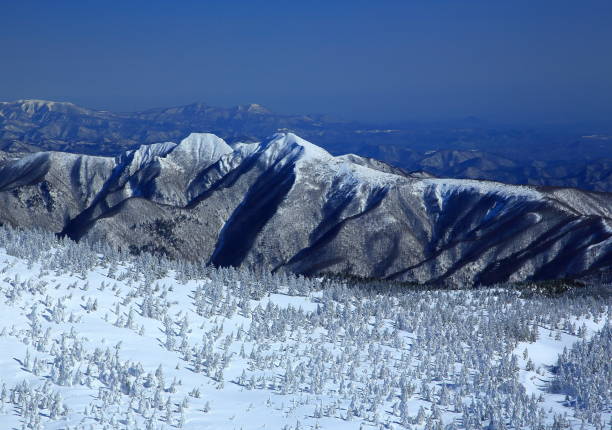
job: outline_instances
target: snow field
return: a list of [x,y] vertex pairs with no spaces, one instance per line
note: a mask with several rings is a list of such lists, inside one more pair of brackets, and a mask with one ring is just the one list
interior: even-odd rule
[[[48,234],[0,229],[0,429],[35,429],[399,429],[606,428],[611,418],[610,389],[591,383],[589,373],[605,380],[609,374],[609,296],[580,295],[522,297],[520,291],[503,288],[472,290],[409,290],[389,285],[351,285],[344,282],[224,269],[213,269],[143,256],[133,257],[97,246],[58,241]],[[577,345],[591,352],[590,338],[604,345],[588,364],[581,349],[564,357],[562,381],[555,369],[559,355]],[[582,401],[588,389],[590,402]]]

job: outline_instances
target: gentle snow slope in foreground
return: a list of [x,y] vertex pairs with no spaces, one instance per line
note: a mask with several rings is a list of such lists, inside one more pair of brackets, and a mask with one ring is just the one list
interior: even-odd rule
[[[349,288],[332,283],[225,270],[209,271],[191,266],[180,267],[144,257],[117,265],[118,256],[99,257],[82,244],[67,243],[61,246],[48,236],[0,231],[0,429],[139,429],[183,427],[189,429],[274,429],[443,428],[452,423],[458,428],[496,428],[502,421],[512,428],[535,428],[539,422],[550,426],[562,413],[575,429],[581,426],[564,394],[550,394],[551,367],[563,349],[578,341],[578,333],[587,339],[603,327],[609,315],[609,303],[589,297],[566,299],[535,298],[521,299],[516,293],[497,290],[398,292]],[[609,393],[601,386],[592,390],[608,412],[577,409],[594,423],[610,421]]]

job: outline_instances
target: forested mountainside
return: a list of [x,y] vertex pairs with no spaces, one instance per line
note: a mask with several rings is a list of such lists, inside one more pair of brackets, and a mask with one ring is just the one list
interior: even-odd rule
[[145,253],[135,256],[99,243],[60,241],[50,233],[0,228],[0,429],[134,430],[305,429],[476,429],[549,430],[570,429],[603,430],[610,427],[612,401],[608,383],[612,378],[609,286],[590,285],[558,295],[541,294],[535,289],[498,285],[493,288],[442,290],[417,290],[388,283],[358,284],[228,268],[214,269],[206,265],[160,258]]
[[194,133],[178,143],[170,142],[146,145],[110,158],[55,152],[41,152],[0,162],[0,222],[17,226],[43,228],[77,240],[88,239],[139,252],[149,252],[221,266],[236,266],[310,275],[336,274],[424,283],[466,283],[490,284],[502,281],[598,276],[612,268],[612,194],[589,192],[577,189],[516,186],[487,181],[430,178],[423,174],[410,174],[377,161],[353,155],[334,157],[323,149],[291,133],[279,133],[259,143],[235,143],[230,145],[215,135]]
[[320,145],[334,155],[351,153],[377,159],[408,171],[423,170],[442,177],[494,180],[509,183],[581,188],[595,191],[612,192],[612,135],[563,131],[543,131],[502,127],[497,128],[473,119],[441,124],[412,124],[395,127],[336,120],[326,115],[279,115],[257,104],[224,108],[211,106],[201,103],[129,113],[118,113],[84,108],[71,103],[40,100],[20,100],[15,102],[0,102],[0,150],[15,152],[60,151],[94,155],[112,155],[147,144],[168,141],[178,142],[193,132],[211,132],[231,143],[260,141],[276,132],[293,132]]

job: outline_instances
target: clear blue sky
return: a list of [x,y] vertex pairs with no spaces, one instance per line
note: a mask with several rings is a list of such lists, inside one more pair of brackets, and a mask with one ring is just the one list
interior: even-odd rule
[[90,107],[125,111],[200,101],[223,106],[256,102],[282,113],[332,113],[348,118],[382,120],[440,119],[473,115],[508,121],[549,121],[612,120],[612,0],[549,0],[303,1],[83,1],[21,1],[4,1],[0,6],[0,99],[41,98],[72,101]]

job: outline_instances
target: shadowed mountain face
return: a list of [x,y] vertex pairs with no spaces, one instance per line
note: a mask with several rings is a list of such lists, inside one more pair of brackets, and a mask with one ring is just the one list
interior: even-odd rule
[[147,144],[168,141],[178,142],[194,131],[211,132],[230,142],[260,141],[274,132],[293,132],[317,143],[334,155],[355,153],[365,157],[374,158],[408,171],[423,171],[441,177],[447,177],[494,180],[508,183],[571,187],[608,192],[612,192],[612,136],[594,134],[585,136],[569,133],[547,133],[528,130],[496,130],[473,121],[443,125],[417,125],[391,129],[352,122],[339,121],[323,115],[278,115],[257,104],[225,108],[213,107],[202,103],[130,113],[116,113],[83,108],[70,103],[35,100],[0,103],[0,151],[33,152],[44,150],[62,151],[93,155],[112,155]]
[[421,174],[407,174],[383,163],[353,155],[336,157],[291,133],[280,133],[260,143],[238,143],[231,145],[211,134],[192,134],[177,144],[170,142],[144,146],[111,158],[55,152],[36,153],[18,159],[0,158],[0,223],[23,226],[38,226],[78,239],[100,240],[137,252],[148,251],[221,265],[246,266],[311,275],[329,273],[422,282],[462,282],[491,283],[507,280],[542,279],[589,276],[612,268],[612,195],[571,189],[505,185],[496,182],[434,178]]

